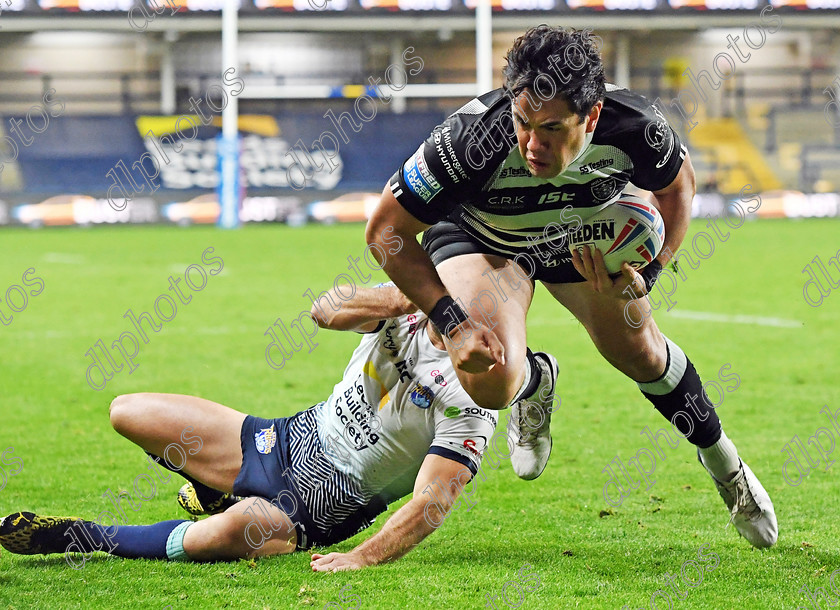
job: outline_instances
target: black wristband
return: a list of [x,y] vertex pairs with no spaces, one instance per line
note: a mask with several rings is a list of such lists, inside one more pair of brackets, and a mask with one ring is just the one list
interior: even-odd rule
[[468,319],[468,315],[454,300],[451,296],[446,295],[437,302],[430,313],[429,318],[438,330],[444,336],[449,337],[455,329]]
[[652,288],[663,268],[661,264],[658,260],[654,259],[653,261],[643,268],[640,274],[645,283],[646,291],[649,294]]

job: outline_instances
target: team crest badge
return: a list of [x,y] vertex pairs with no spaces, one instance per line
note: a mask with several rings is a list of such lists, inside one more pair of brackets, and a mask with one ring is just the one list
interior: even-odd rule
[[276,443],[277,437],[274,427],[274,423],[270,428],[262,429],[254,435],[255,437],[255,445],[258,452],[262,454],[269,454]]
[[611,177],[607,177],[594,180],[590,183],[590,189],[593,197],[598,201],[606,201],[612,198],[618,191],[618,185],[615,179]]
[[426,409],[430,407],[435,396],[434,392],[428,387],[418,383],[411,392],[410,397],[411,402],[422,409]]

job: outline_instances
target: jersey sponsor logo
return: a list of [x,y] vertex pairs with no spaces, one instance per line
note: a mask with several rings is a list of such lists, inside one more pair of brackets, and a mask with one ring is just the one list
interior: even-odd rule
[[590,224],[583,225],[578,231],[568,233],[569,241],[573,246],[594,240],[611,239],[615,239],[615,221],[611,219],[607,220],[597,221]]
[[394,331],[398,326],[395,322],[385,329],[385,339],[382,344],[384,349],[391,350],[393,358],[397,356],[399,348],[394,339],[392,335],[392,331]]
[[[346,388],[343,393],[335,395],[334,411],[336,416],[344,427],[342,435],[347,445],[359,451],[377,443],[379,439],[377,432],[381,431],[382,424],[380,418],[376,417],[378,423],[375,429],[370,425],[376,413],[376,408],[370,405],[367,399],[364,386],[361,382],[362,377],[360,374],[353,386]],[[380,410],[383,405],[380,401]]]
[[600,169],[608,166],[614,163],[613,157],[608,159],[603,159],[592,163],[586,164],[581,166],[579,170],[581,174],[587,174],[592,173]]
[[417,316],[413,314],[409,314],[407,317],[407,321],[410,323],[409,327],[408,334],[413,336],[416,332],[418,323],[417,322]]
[[405,162],[403,169],[403,176],[408,186],[417,196],[427,203],[442,190],[442,186],[436,180],[429,169],[423,153],[423,146],[421,146],[413,156]]
[[518,196],[514,197],[508,196],[495,196],[491,197],[487,200],[489,205],[506,206],[524,206],[524,196]]
[[463,409],[463,413],[466,417],[470,417],[484,420],[494,425],[496,423],[488,411],[480,408],[470,407]]
[[475,455],[480,457],[481,453],[488,445],[488,441],[487,437],[483,436],[477,436],[476,439],[468,438],[463,441],[463,446],[469,451]]
[[430,407],[436,394],[427,386],[417,383],[410,394],[410,401],[417,406],[423,409],[426,409]]
[[512,167],[503,169],[499,176],[499,179],[512,178],[531,178],[531,173],[527,168],[523,167]]
[[435,149],[442,164],[447,173],[452,180],[456,184],[460,182],[459,173],[462,178],[466,178],[466,174],[455,156],[454,150],[452,147],[450,128],[447,126],[442,129],[443,137],[443,141],[446,147],[446,151],[441,142],[442,140],[441,131],[437,131],[433,132],[433,138],[435,145]]
[[444,416],[448,418],[457,418],[461,413],[461,409],[456,406],[448,406],[444,412]]
[[255,446],[258,452],[262,454],[269,454],[274,446],[276,445],[277,436],[274,427],[274,423],[268,428],[262,429],[254,435],[255,439]]
[[403,360],[395,363],[395,367],[397,368],[399,375],[399,381],[402,382],[410,380],[410,375],[407,369],[407,365],[405,360]]
[[615,178],[609,177],[593,180],[590,184],[590,188],[593,198],[599,201],[607,201],[612,198],[618,193],[619,189],[618,181]]
[[430,375],[434,378],[434,382],[443,387],[449,384],[448,383],[438,369],[431,371]]
[[563,202],[572,201],[576,194],[562,191],[556,191],[548,193],[542,195],[536,205],[540,205],[548,203],[553,203],[563,201]]

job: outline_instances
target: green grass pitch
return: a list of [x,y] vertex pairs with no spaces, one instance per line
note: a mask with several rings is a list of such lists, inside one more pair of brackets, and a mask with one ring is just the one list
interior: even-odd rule
[[[799,588],[829,587],[829,575],[840,566],[840,536],[836,500],[840,486],[840,466],[818,465],[796,488],[784,483],[782,446],[797,434],[803,443],[828,421],[821,408],[840,409],[838,377],[840,289],[815,309],[802,299],[803,269],[816,254],[826,262],[839,248],[837,220],[751,222],[736,231],[678,285],[675,309],[654,314],[661,329],[684,348],[705,380],[715,379],[725,363],[741,382],[718,409],[727,432],[770,493],[780,521],[778,546],[760,553],[728,527],[726,509],[686,440],[658,461],[651,490],[635,489],[619,508],[609,508],[602,495],[606,466],[617,454],[624,463],[649,442],[640,432],[667,424],[629,381],[601,359],[581,326],[539,287],[527,322],[531,348],[554,352],[559,360],[562,407],[551,422],[555,448],[546,472],[534,482],[518,481],[507,462],[478,484],[473,510],[457,509],[437,532],[396,564],[328,575],[310,573],[307,553],[259,560],[199,565],[127,560],[96,554],[80,571],[69,568],[63,557],[0,555],[0,608],[322,608],[331,601],[341,608],[483,608],[527,562],[541,579],[538,590],[525,592],[520,608],[649,608],[652,594],[666,587],[664,574],[685,568],[689,579],[701,544],[720,561],[695,588],[676,582],[685,599],[672,594],[674,609],[763,609],[811,607]],[[250,226],[238,231],[149,227],[4,231],[0,295],[31,266],[46,286],[8,326],[0,326],[0,451],[12,447],[24,466],[0,491],[0,514],[21,510],[93,518],[111,505],[101,494],[126,488],[146,469],[144,453],[110,429],[106,411],[113,396],[142,390],[194,394],[264,417],[289,415],[327,397],[357,339],[353,334],[320,331],[313,353],[299,352],[278,372],[265,363],[266,330],[279,315],[287,322],[308,306],[303,291],[325,289],[364,248],[362,225],[327,227]],[[167,292],[169,275],[182,274],[211,245],[225,267],[140,349],[137,371],[118,373],[100,392],[85,383],[86,353],[100,338],[108,345],[132,325],[121,317],[126,310],[151,311],[156,296]],[[181,480],[176,476],[128,518],[133,525],[183,517],[174,499]],[[370,529],[330,550],[347,551],[380,528],[397,503]],[[517,607],[519,596],[514,586],[496,602],[498,608]],[[740,315],[802,322],[799,326],[776,325]],[[729,321],[698,319],[693,312],[719,314]],[[341,603],[341,590],[348,585],[357,598]],[[704,225],[694,222],[685,243]],[[661,595],[657,607],[669,607]]]

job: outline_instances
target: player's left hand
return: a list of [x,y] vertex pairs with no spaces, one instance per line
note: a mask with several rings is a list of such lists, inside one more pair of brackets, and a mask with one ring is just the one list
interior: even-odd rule
[[335,572],[349,570],[357,570],[366,567],[367,564],[358,556],[351,553],[341,553],[333,552],[326,555],[315,553],[311,556],[311,560],[310,565],[315,572]]
[[[593,248],[594,254],[590,250],[590,246],[584,246],[580,249],[572,249],[572,261],[575,268],[590,284],[594,291],[607,296],[626,301],[634,300],[634,293],[637,298],[647,293],[642,276],[630,265],[626,262],[622,264],[621,275],[611,277],[605,266],[603,255],[597,248]],[[628,286],[632,286],[631,290],[627,290]]]

